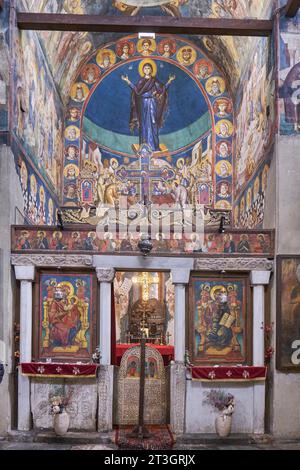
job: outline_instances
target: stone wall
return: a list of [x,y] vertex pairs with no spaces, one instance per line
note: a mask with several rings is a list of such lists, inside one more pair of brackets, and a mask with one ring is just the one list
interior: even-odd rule
[[23,203],[22,192],[17,174],[15,169],[14,160],[11,150],[3,144],[0,148],[0,250],[1,257],[0,260],[0,351],[3,357],[0,358],[5,363],[5,374],[0,387],[1,400],[0,401],[0,435],[4,435],[10,428],[13,415],[14,389],[14,372],[13,349],[13,325],[16,318],[16,307],[15,303],[16,295],[16,285],[10,263],[10,225],[16,223],[16,215],[18,210],[22,211]]
[[96,421],[98,402],[97,383],[96,379],[39,379],[31,379],[31,409],[34,429],[53,429],[53,417],[50,412],[49,398],[56,395],[62,395],[69,398],[69,402],[66,409],[70,416],[70,430],[96,431]]

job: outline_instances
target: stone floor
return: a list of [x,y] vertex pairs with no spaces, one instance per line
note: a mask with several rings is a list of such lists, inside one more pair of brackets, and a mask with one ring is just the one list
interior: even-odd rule
[[[234,444],[228,443],[228,445],[215,443],[203,444],[197,444],[196,442],[192,444],[177,444],[174,446],[174,450],[182,450],[186,451],[193,450],[296,450],[300,450],[300,441],[277,440],[267,444],[259,443],[247,444]],[[79,445],[52,443],[22,442],[13,442],[5,440],[0,440],[0,450],[80,450],[99,450],[116,452],[117,449],[115,445],[111,444],[87,444]]]

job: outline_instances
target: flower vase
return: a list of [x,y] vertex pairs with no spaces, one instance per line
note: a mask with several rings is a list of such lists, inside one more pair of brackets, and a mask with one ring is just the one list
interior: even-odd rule
[[54,417],[54,428],[55,432],[58,436],[62,436],[66,434],[68,430],[70,422],[70,418],[68,413],[65,410],[60,413],[55,414]]
[[232,419],[232,415],[227,415],[221,414],[216,418],[215,422],[215,426],[216,432],[219,436],[224,438],[229,436],[231,432]]

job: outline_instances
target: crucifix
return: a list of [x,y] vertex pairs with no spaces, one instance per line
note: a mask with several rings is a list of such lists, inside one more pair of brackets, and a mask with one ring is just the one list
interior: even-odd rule
[[144,272],[137,276],[133,277],[133,283],[138,284],[140,284],[142,288],[142,300],[146,302],[149,300],[149,293],[151,285],[158,285],[159,283],[159,276],[156,274],[155,276],[151,275],[152,274],[148,272]]
[[147,145],[143,145],[141,150],[136,155],[139,159],[139,167],[136,169],[131,169],[122,165],[116,173],[118,179],[122,182],[126,184],[130,182],[136,185],[139,189],[140,202],[146,206],[151,202],[151,182],[160,181],[160,180],[166,183],[173,181],[176,177],[174,170],[166,166],[160,167],[153,167],[153,152]]

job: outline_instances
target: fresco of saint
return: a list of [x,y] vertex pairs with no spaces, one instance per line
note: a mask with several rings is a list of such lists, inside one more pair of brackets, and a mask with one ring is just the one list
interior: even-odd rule
[[140,145],[145,143],[149,145],[153,151],[160,151],[159,142],[159,130],[163,125],[164,117],[167,107],[168,87],[175,78],[175,75],[170,75],[168,82],[164,85],[155,78],[157,68],[154,61],[142,61],[140,68],[142,77],[136,85],[132,84],[127,75],[122,75],[122,80],[128,84],[132,90],[130,125],[131,132],[136,128],[139,129],[139,141]]

